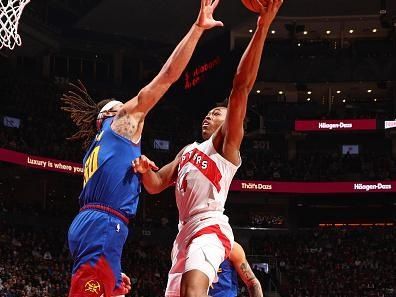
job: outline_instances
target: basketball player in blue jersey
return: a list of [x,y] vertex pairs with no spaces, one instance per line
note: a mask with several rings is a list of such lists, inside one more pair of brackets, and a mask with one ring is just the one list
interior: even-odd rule
[[236,242],[235,241],[229,258],[222,262],[217,274],[218,279],[217,282],[212,283],[208,295],[212,297],[236,297],[238,294],[238,275],[246,286],[249,293],[249,297],[264,297],[260,283],[254,274],[246,258],[245,253],[241,245]]
[[125,103],[113,100],[105,100],[95,104],[80,81],[78,85],[70,85],[73,89],[63,95],[62,100],[65,104],[63,110],[70,113],[71,118],[80,130],[70,138],[76,140],[82,140],[87,151],[83,161],[84,173],[83,188],[79,197],[81,209],[70,226],[68,236],[70,251],[74,262],[69,297],[102,296],[107,297],[126,294],[131,288],[129,277],[121,273],[121,255],[128,233],[128,222],[136,214],[140,190],[139,176],[131,168],[132,160],[141,155],[140,143],[145,117],[173,83],[177,81],[188,63],[201,36],[204,31],[224,24],[213,19],[213,13],[220,0],[201,0],[200,10],[196,21],[186,35],[173,52],[157,76],[133,98]]

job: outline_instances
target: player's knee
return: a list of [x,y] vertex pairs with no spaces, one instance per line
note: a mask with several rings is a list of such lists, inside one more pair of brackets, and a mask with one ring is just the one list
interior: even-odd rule
[[201,291],[194,289],[196,288],[187,287],[183,290],[182,288],[181,292],[180,297],[203,297],[207,295],[205,294],[203,295]]

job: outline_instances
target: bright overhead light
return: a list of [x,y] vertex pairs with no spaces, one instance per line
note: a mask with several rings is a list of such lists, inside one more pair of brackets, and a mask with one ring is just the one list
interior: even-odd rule
[[349,31],[350,34],[354,33],[354,31],[355,30],[351,29]]
[[261,90],[257,89],[259,90],[256,90],[256,93],[259,93],[257,94],[261,93]]
[[332,31],[328,30],[326,32],[327,35],[331,34],[331,32]]
[[249,33],[252,33],[254,31],[251,29],[249,29]]
[[341,93],[341,90],[337,90],[336,93],[339,94]]
[[271,34],[275,34],[277,32],[275,30],[271,30]]
[[377,31],[376,27],[375,29],[374,27],[372,30],[373,33],[376,33]]
[[309,102],[311,99],[312,98],[309,98],[305,99]]
[[344,103],[347,101],[344,99],[341,101]]
[[307,91],[308,96],[309,95],[312,94],[312,91]]
[[284,94],[282,93],[284,92],[280,90],[278,93],[280,95]]
[[377,100],[375,97],[374,99],[375,103]]
[[300,47],[301,45],[301,43],[298,43],[297,46]]
[[308,34],[308,31],[304,31],[303,34],[306,35]]
[[373,91],[370,89],[368,89],[367,92],[370,93]]

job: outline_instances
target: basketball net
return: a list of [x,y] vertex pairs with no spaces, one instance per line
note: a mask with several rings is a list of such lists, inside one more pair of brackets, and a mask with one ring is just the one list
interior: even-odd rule
[[18,26],[21,15],[24,8],[31,0],[0,0],[0,49],[6,47],[12,50],[16,45],[21,46],[21,38],[18,32]]

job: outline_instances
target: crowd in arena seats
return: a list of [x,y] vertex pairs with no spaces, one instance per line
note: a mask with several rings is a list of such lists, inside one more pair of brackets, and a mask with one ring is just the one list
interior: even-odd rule
[[57,232],[48,230],[38,231],[23,231],[0,221],[0,296],[5,297],[41,297],[66,296],[70,278],[70,264],[67,247],[64,245],[64,241]]
[[60,159],[73,160],[77,158],[81,158],[81,153],[78,145],[74,145],[65,139],[72,135],[70,134],[73,130],[71,124],[60,109],[59,99],[61,94],[62,89],[50,81],[25,79],[11,76],[1,77],[0,89],[1,95],[7,103],[2,110],[2,116],[10,116],[21,120],[20,124],[20,128],[5,127],[2,122],[0,133],[0,143],[1,147],[43,156],[54,157]]
[[252,240],[252,244],[257,254],[263,254],[276,257],[281,274],[282,296],[295,297],[362,297],[366,296],[379,297],[392,297],[396,295],[396,265],[394,255],[396,251],[394,244],[396,237],[396,229],[392,227],[350,228],[302,230],[291,233],[280,234]]
[[[381,61],[385,60],[391,65],[395,63],[395,44],[390,40],[385,41],[349,40],[342,46],[338,46],[328,40],[312,41],[305,42],[298,40],[299,47],[296,42],[292,42],[280,40],[266,43],[266,58],[261,61],[263,65],[265,62],[266,70],[262,72],[260,79],[264,81],[319,81],[323,82],[340,81],[379,81],[386,77],[394,77],[394,72],[389,68],[381,67]],[[349,61],[360,61],[355,64]],[[279,65],[287,65],[287,67],[282,67]]]
[[[37,225],[34,228],[20,225],[14,225],[0,219],[0,297],[60,297],[67,296],[70,282],[72,262],[68,251],[65,228],[46,226],[40,230]],[[131,235],[128,239],[123,252],[122,263],[123,271],[130,277],[132,285],[132,291],[126,296],[131,297],[163,297],[167,282],[167,275],[171,265],[170,256],[174,231],[170,237],[167,229],[158,229],[156,234],[151,234],[151,230],[143,228],[141,225],[130,230]],[[241,285],[238,297],[247,297],[247,290]]]
[[[66,86],[40,79],[36,80],[26,80],[10,76],[0,78],[0,92],[7,103],[4,107],[1,116],[9,116],[21,119],[21,128],[10,128],[0,124],[0,147],[52,158],[81,162],[83,154],[80,143],[72,142],[65,140],[76,131],[74,125],[64,112],[60,110],[60,97]],[[384,152],[361,155],[346,155],[330,150],[318,153],[302,154],[298,152],[295,158],[291,160],[287,157],[287,144],[281,148],[270,145],[266,148],[255,149],[250,139],[245,139],[241,150],[243,161],[241,169],[237,173],[237,178],[244,179],[317,181],[346,180],[384,180],[394,178],[396,170],[395,161]],[[188,129],[188,127],[199,127],[200,119],[194,119],[189,115],[172,105],[161,104],[150,113],[146,123],[142,141],[142,152],[157,162],[160,166],[170,161],[184,145],[200,139],[199,129]],[[154,149],[153,144],[155,139],[168,140],[170,145],[168,150]],[[92,93],[99,98],[107,97],[106,91],[92,89]],[[117,92],[117,95],[127,99],[128,94]]]
[[[49,226],[41,231],[19,226],[11,226],[3,221],[0,225],[0,297],[58,297],[67,296],[71,274],[71,262],[66,239],[66,230],[60,230],[53,229]],[[142,240],[127,242],[123,255],[123,263],[124,271],[130,276],[133,288],[132,293],[127,296],[135,297],[161,297],[166,284],[167,274],[170,267],[170,246],[164,246],[148,244]]]
[[[304,229],[295,231],[264,231],[258,235],[254,233],[245,249],[248,254],[260,255],[276,260],[271,263],[271,274],[280,291],[282,297],[393,297],[396,293],[396,265],[394,256],[395,252],[396,229],[392,227],[346,227],[339,228]],[[40,227],[12,223],[3,217],[4,205],[0,212],[0,297],[61,297],[67,295],[71,274],[71,261],[67,246],[66,236],[67,228],[44,225]],[[169,230],[162,227],[145,230],[136,225],[125,245],[122,260],[123,271],[131,277],[133,290],[128,296],[139,297],[158,297],[163,295],[170,263],[170,255],[172,236],[168,235]],[[245,287],[240,283],[239,297],[248,297]],[[157,234],[166,234],[166,240]],[[261,284],[266,290],[267,281]],[[254,270],[258,276],[262,272]],[[267,274],[263,279],[268,278]]]
[[[8,76],[1,76],[0,81],[0,91],[6,103],[1,112],[0,135],[0,147],[32,154],[77,162],[81,162],[83,155],[81,143],[67,140],[77,129],[67,114],[61,110],[61,94],[69,88],[65,85],[39,79],[35,80],[30,79],[24,80],[18,77]],[[149,118],[145,125],[145,133],[142,139],[142,145],[145,150],[154,155],[159,164],[169,160],[171,153],[176,153],[184,143],[185,137],[189,137],[192,142],[196,136],[186,129],[179,129],[184,125],[189,128],[191,121],[187,121],[187,117],[182,115],[181,111],[171,106],[162,107],[161,104],[150,113]],[[105,98],[115,97],[119,100],[125,101],[125,98],[130,98],[131,94],[125,90],[112,93],[112,89],[106,90],[90,88],[91,97],[98,101]],[[153,150],[153,139],[162,139],[171,141],[170,150]],[[7,127],[3,124],[3,116],[20,119],[20,128]],[[177,131],[176,135],[171,131]]]

